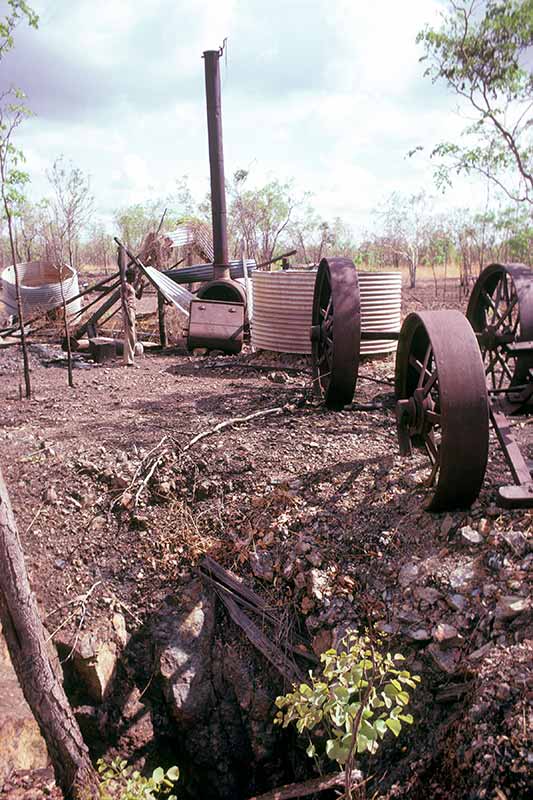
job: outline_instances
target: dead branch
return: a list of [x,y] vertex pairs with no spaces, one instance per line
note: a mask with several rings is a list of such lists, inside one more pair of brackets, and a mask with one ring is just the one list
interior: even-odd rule
[[141,483],[136,493],[134,501],[134,505],[136,506],[144,489],[145,489],[153,475],[155,471],[159,465],[163,460],[168,451],[168,448],[165,448],[153,462],[147,474]]
[[[203,578],[213,585],[222,600],[224,593],[240,606],[258,615],[262,622],[267,622],[278,632],[283,624],[271,611],[271,607],[240,578],[224,568],[209,556],[206,556],[199,566]],[[315,664],[319,661],[314,654],[309,650],[308,643],[296,633],[292,633],[292,642],[287,641],[287,647],[297,655]]]
[[288,658],[238,606],[227,592],[216,592],[224,604],[231,618],[244,632],[250,641],[290,684],[302,680],[302,675],[296,664]]
[[81,631],[84,623],[87,611],[87,603],[95,589],[103,582],[99,580],[92,585],[88,591],[76,597],[57,608],[46,616],[51,616],[63,608],[75,605],[78,607],[62,621],[47,638],[46,642],[52,640],[60,630],[79,614],[79,619],[69,654],[63,659],[62,663],[70,659],[75,649]]
[[[320,777],[300,783],[289,784],[260,795],[248,799],[250,800],[286,800],[306,796],[315,793],[325,791],[341,784],[345,784],[346,776],[345,771],[331,776],[325,777]],[[352,781],[361,781],[362,777],[361,771],[353,770],[350,777]]]
[[130,483],[126,489],[118,495],[112,503],[110,509],[111,510],[117,505],[126,494],[131,494],[135,484],[145,468],[148,466],[148,474],[141,482],[140,486],[135,495],[135,506],[137,503],[140,495],[148,483],[163,456],[168,452],[168,447],[165,447],[163,451],[158,454],[155,458],[150,461],[150,457],[161,448],[168,438],[166,433],[161,439],[147,454],[142,460],[135,473]]
[[276,408],[258,411],[244,417],[238,417],[227,420],[218,424],[211,429],[201,432],[192,438],[182,449],[182,453],[186,452],[201,440],[220,431],[229,426],[246,422],[252,419],[282,412],[284,408],[280,407],[274,407]]

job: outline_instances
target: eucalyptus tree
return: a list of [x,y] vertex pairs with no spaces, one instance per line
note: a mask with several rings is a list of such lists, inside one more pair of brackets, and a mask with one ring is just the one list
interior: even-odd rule
[[73,267],[77,266],[77,253],[80,235],[82,231],[89,223],[94,211],[94,199],[90,191],[90,180],[82,171],[71,162],[60,156],[54,162],[52,167],[47,173],[47,177],[53,192],[53,198],[49,201],[50,215],[50,232],[53,249],[58,260],[62,263],[66,261]]
[[38,15],[25,0],[7,0],[7,5],[6,12],[3,17],[0,17],[0,59],[14,46],[14,30],[21,21],[26,20],[30,26],[37,28],[39,19]]
[[283,183],[275,179],[257,188],[247,187],[248,170],[237,170],[229,187],[230,203],[229,207],[230,233],[237,258],[243,249],[248,257],[255,258],[257,263],[267,262],[274,257],[288,233],[288,227],[292,220],[295,210],[301,201],[295,197],[290,183]]
[[0,191],[4,215],[6,219],[15,283],[17,314],[21,338],[26,399],[31,397],[31,385],[24,319],[24,311],[21,297],[14,221],[24,201],[23,187],[29,182],[29,175],[23,168],[25,159],[21,150],[14,145],[14,138],[16,130],[31,113],[24,102],[24,95],[20,90],[12,89],[0,94]]
[[407,196],[397,192],[393,193],[375,212],[380,220],[380,236],[381,246],[388,250],[394,258],[407,263],[408,267],[411,289],[416,286],[417,273],[422,255],[431,235],[433,220],[430,199],[424,191]]
[[[98,777],[93,767],[78,725],[48,652],[49,638],[40,619],[35,596],[31,589],[21,544],[7,489],[0,469],[0,621],[12,662],[26,699],[45,739],[58,784],[66,797],[76,800],[98,800],[100,796]],[[16,283],[17,307],[21,331],[27,397],[31,396],[31,389],[18,275],[13,221],[23,202],[23,189],[30,178],[23,168],[24,158],[22,151],[14,145],[14,135],[20,124],[31,114],[24,103],[24,95],[20,90],[12,89],[0,96],[0,159],[1,199],[7,225]],[[13,47],[13,32],[19,21],[26,19],[30,25],[37,28],[38,16],[24,0],[7,0],[7,14],[0,18],[0,62],[7,51]]]
[[533,75],[531,67],[531,48],[533,44],[533,0],[449,0],[449,8],[438,31],[428,26],[416,38],[425,48],[426,75],[435,83],[443,83],[460,99],[474,119],[463,131],[459,141],[438,143],[431,155],[438,160],[437,181],[443,185],[449,184],[455,173],[479,173],[494,183],[512,200],[533,204]]

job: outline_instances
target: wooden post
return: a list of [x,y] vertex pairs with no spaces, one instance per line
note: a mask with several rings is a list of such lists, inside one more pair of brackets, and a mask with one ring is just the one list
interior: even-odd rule
[[120,296],[123,313],[126,317],[127,311],[125,302],[126,294],[126,271],[128,266],[126,250],[120,243],[118,249],[118,263],[120,278]]
[[66,798],[77,800],[97,800],[100,796],[98,789],[99,781],[90,759],[88,751],[62,685],[54,670],[47,649],[47,636],[39,616],[36,599],[31,590],[21,545],[6,486],[0,470],[0,619],[11,660],[25,697],[44,737],[54,769],[57,782]]
[[158,313],[159,331],[161,348],[167,348],[167,338],[165,320],[165,301],[163,297],[159,291],[157,292],[158,306]]

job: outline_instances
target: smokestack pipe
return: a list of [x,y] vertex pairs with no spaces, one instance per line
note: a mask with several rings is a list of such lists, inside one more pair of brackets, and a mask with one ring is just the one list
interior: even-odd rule
[[230,279],[227,234],[227,222],[222,134],[220,72],[219,61],[221,54],[219,50],[210,50],[204,52],[208,131],[211,189],[212,223],[214,256],[213,279]]

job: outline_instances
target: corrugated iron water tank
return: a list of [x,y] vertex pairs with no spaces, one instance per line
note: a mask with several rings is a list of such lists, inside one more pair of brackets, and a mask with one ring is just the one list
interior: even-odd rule
[[[396,272],[358,272],[361,307],[361,331],[399,331],[401,326],[401,298],[402,278],[400,273]],[[397,341],[391,340],[378,340],[376,341],[362,341],[360,351],[361,355],[377,355],[395,352],[397,347]]]
[[306,354],[311,353],[310,333],[314,287],[316,271],[283,270],[274,272],[266,272],[254,271],[252,277],[253,301],[252,344],[255,348],[289,353]]
[[[53,263],[41,260],[19,263],[17,266],[23,310],[25,315],[37,313],[62,306],[61,287],[58,270]],[[1,299],[8,314],[16,316],[17,312],[14,266],[8,266],[1,274]],[[79,294],[79,286],[77,273],[71,266],[63,265],[63,293],[67,301]],[[67,305],[69,314],[77,313],[81,308],[81,299],[77,299]]]
[[[272,272],[254,272],[252,277],[253,293],[252,345],[256,348],[288,353],[311,354],[310,330],[312,319],[312,308],[316,270],[308,271],[287,270]],[[363,331],[399,331],[401,326],[401,274],[394,272],[358,272],[361,303],[361,326]],[[385,354],[396,350],[397,342],[388,339],[361,343],[361,355]]]

